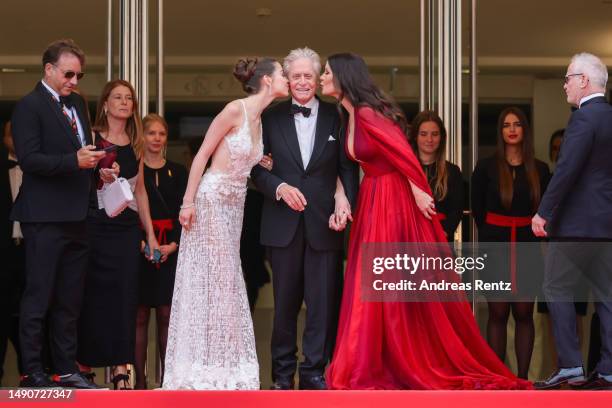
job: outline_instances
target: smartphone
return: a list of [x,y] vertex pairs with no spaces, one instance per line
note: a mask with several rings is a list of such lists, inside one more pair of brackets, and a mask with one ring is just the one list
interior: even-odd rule
[[107,153],[110,153],[116,151],[118,147],[117,145],[112,145],[102,148],[96,148],[95,151],[103,151]]
[[[159,249],[155,249],[153,252],[153,259],[150,260],[155,263],[159,263],[161,259],[162,255],[161,251]],[[148,244],[145,244],[144,253],[148,260],[150,257],[150,248]]]

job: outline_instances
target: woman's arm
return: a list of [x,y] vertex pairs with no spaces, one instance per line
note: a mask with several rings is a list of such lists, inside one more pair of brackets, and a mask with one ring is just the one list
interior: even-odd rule
[[436,214],[435,207],[435,203],[433,197],[418,187],[413,181],[409,179],[410,186],[416,202],[417,206],[421,212],[426,218],[431,220],[432,216]]
[[347,221],[353,221],[351,207],[340,178],[338,175],[336,185],[336,190],[334,195],[335,203],[335,211],[330,217],[329,224],[330,228],[337,231],[342,231],[346,226]]
[[153,259],[153,253],[155,249],[159,249],[159,244],[156,239],[150,213],[149,201],[144,182],[144,161],[142,158],[139,163],[139,169],[138,171],[134,195],[136,200],[138,210],[138,214],[145,231],[146,239],[150,249],[150,255],[149,259]]
[[428,219],[435,213],[433,197],[429,193],[430,189],[427,180],[419,162],[409,144],[406,136],[399,127],[387,118],[367,107],[356,109],[355,127],[360,126],[366,132],[371,142],[380,152],[388,162],[408,179],[419,211]]
[[179,220],[184,229],[189,230],[192,222],[195,220],[195,214],[194,205],[195,195],[207,163],[221,140],[238,124],[238,120],[243,114],[238,101],[232,101],[226,105],[224,109],[217,115],[211,124],[206,134],[203,142],[194,159],[190,170],[186,189],[181,210],[179,214]]

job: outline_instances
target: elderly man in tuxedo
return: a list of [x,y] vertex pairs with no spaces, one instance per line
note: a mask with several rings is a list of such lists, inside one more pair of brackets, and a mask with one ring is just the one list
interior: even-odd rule
[[[284,61],[284,69],[289,81],[292,98],[268,109],[262,116],[264,152],[272,155],[273,165],[271,172],[260,166],[253,168],[252,179],[265,197],[262,215],[261,242],[268,250],[268,257],[272,268],[275,311],[271,346],[273,390],[293,389],[297,363],[297,317],[303,301],[306,305],[306,320],[302,343],[304,359],[299,366],[299,389],[326,389],[323,370],[330,359],[336,334],[342,281],[341,252],[343,245],[343,233],[330,228],[330,215],[350,214],[350,203],[355,199],[358,186],[358,173],[356,165],[347,159],[344,146],[344,135],[339,132],[339,119],[335,106],[315,97],[321,66],[319,55],[308,47],[291,51]],[[335,194],[340,181],[346,194]]]
[[[12,220],[19,221],[24,239],[26,256],[26,282],[20,309],[20,337],[23,375],[20,387],[52,387],[97,388],[80,373],[76,363],[76,332],[88,256],[86,221],[93,169],[106,153],[95,151],[85,102],[81,96],[73,92],[83,75],[84,53],[72,40],[58,40],[48,46],[42,57],[43,77],[34,90],[18,102],[11,117],[16,155],[23,174],[22,184],[11,213]],[[51,355],[56,381],[52,381],[42,372],[41,353],[44,339],[43,329],[44,321],[48,322]],[[103,170],[101,175],[106,180],[112,180],[111,173],[117,170]]]
[[[537,236],[549,236],[551,240],[547,255],[543,290],[553,322],[553,331],[558,354],[558,370],[546,380],[536,383],[536,387],[542,389],[556,388],[568,384],[578,388],[597,389],[610,389],[612,384],[612,249],[612,166],[609,161],[612,156],[612,107],[607,102],[604,95],[608,76],[607,69],[600,59],[591,54],[583,53],[574,56],[567,70],[564,87],[568,102],[578,108],[571,115],[565,134],[554,175],[542,199],[537,213],[532,220],[532,229]],[[596,302],[596,308],[601,320],[601,358],[590,378],[586,378],[576,330],[576,317],[573,302],[573,290],[582,276],[591,282]]]

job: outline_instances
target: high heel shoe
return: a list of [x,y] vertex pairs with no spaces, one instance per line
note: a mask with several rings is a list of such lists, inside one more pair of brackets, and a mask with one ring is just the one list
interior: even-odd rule
[[96,375],[93,371],[81,371],[81,375],[91,382],[94,383],[95,383],[95,379]]
[[[128,374],[126,374],[121,373],[113,376],[111,380],[114,386],[114,390],[132,390],[132,388],[130,384],[130,378]],[[123,386],[119,388],[119,384],[122,380],[123,382]]]

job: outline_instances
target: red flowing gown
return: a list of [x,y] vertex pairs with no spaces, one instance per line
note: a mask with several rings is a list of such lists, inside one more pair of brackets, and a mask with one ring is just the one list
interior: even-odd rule
[[517,378],[498,358],[483,339],[467,302],[364,302],[361,298],[361,244],[368,242],[448,242],[439,221],[428,221],[418,209],[410,187],[409,180],[422,190],[431,194],[425,175],[404,134],[393,122],[366,106],[355,109],[354,144],[354,160],[359,162],[365,174],[361,184],[350,237],[344,288],[336,343],[332,361],[325,376],[329,389],[531,389],[531,383]]

